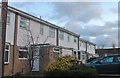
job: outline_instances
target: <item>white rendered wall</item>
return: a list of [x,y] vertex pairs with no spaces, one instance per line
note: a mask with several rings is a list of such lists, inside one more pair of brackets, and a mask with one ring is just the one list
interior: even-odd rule
[[74,36],[72,35],[70,35],[70,41],[68,41],[68,34],[64,32],[64,40],[60,40],[59,38],[59,46],[65,46],[63,47],[73,48],[77,50],[78,48],[78,38],[76,36],[76,44],[74,41]]
[[72,50],[64,49],[62,49],[62,56],[70,56],[68,55],[72,56],[73,54],[72,55]]
[[[30,20],[29,28],[32,34],[32,36],[34,40],[33,39],[35,45],[36,44],[40,44],[49,43],[55,45],[56,45],[56,29],[55,32],[55,37],[53,38],[54,37],[49,37],[49,26],[44,25],[43,35],[41,34],[40,33],[40,23],[32,20]],[[18,31],[18,45],[25,45],[29,43],[27,42],[29,42],[33,43],[30,37],[28,37],[28,35],[31,36],[30,32],[20,27],[20,26],[19,24]]]

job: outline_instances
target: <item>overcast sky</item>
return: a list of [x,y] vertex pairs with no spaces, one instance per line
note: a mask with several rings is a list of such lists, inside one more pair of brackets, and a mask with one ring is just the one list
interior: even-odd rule
[[78,34],[80,34],[80,37],[86,40],[88,40],[94,43],[99,47],[99,46],[112,47],[113,42],[117,48],[118,44],[118,2],[102,2],[94,0],[94,2],[10,2],[9,5],[17,8],[21,10],[36,16],[39,17],[41,16],[42,18],[43,19],[57,25],[61,27],[63,27],[69,30]]

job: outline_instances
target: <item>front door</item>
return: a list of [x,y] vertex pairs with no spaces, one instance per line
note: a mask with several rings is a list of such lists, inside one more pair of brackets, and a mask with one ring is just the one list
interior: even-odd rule
[[34,62],[33,60],[33,66],[32,71],[39,71],[39,66],[40,68],[39,63],[39,54],[40,52],[39,47],[35,47],[34,52],[34,57],[33,55],[34,60],[33,58]]

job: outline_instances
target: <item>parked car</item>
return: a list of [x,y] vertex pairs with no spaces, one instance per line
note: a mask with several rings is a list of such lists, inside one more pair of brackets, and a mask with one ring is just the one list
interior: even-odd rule
[[96,69],[99,75],[100,74],[115,74],[120,75],[120,54],[115,54],[117,55],[112,55],[100,58],[94,60],[86,64],[86,66],[88,66]]

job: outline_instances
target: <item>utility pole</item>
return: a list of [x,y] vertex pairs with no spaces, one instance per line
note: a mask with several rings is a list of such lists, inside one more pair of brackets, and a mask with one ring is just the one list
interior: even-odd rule
[[1,61],[0,64],[1,62],[0,69],[0,77],[3,77],[4,75],[4,58],[5,44],[6,30],[6,24],[7,16],[7,12],[8,0],[2,0],[2,4],[1,15],[0,28],[0,56],[1,54],[0,59],[3,59],[1,60],[0,61]]

